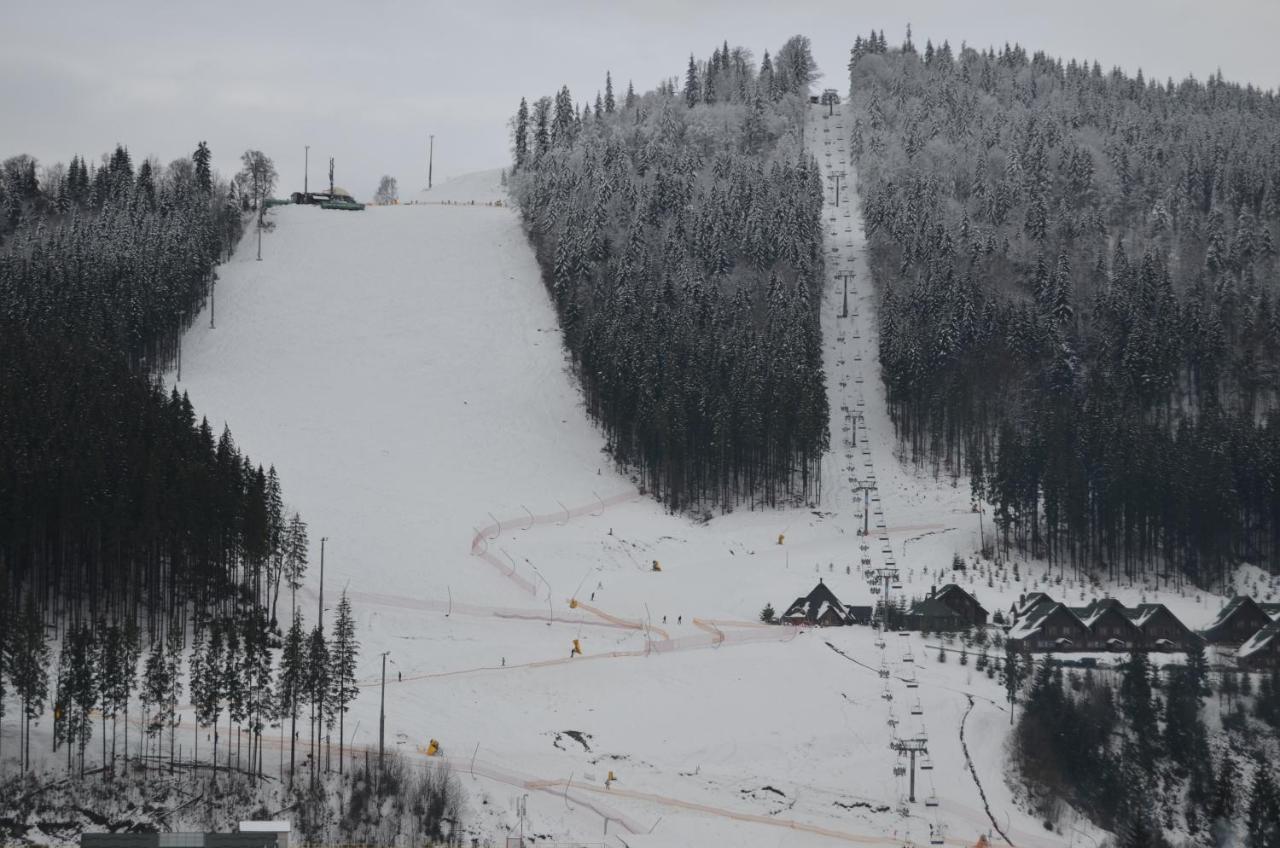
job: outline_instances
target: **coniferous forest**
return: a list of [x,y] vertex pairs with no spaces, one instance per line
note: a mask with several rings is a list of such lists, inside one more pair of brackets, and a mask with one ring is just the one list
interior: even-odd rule
[[[329,634],[320,624],[305,628],[294,598],[308,563],[308,525],[285,507],[280,479],[239,451],[228,429],[216,434],[186,395],[162,390],[159,374],[180,362],[179,340],[212,294],[216,267],[237,245],[247,214],[269,193],[275,170],[259,151],[245,152],[245,171],[229,184],[210,172],[210,149],[202,142],[192,155],[162,168],[151,159],[136,167],[122,146],[94,168],[80,158],[42,170],[31,156],[12,157],[0,165],[0,721],[18,726],[19,775],[0,774],[0,839],[23,836],[25,818],[45,802],[34,789],[41,754],[32,750],[32,725],[52,715],[54,750],[65,762],[71,793],[91,792],[82,779],[93,773],[117,788],[102,798],[151,797],[173,791],[150,781],[150,773],[185,771],[216,784],[222,767],[228,816],[250,803],[272,764],[263,743],[273,727],[280,732],[279,766],[309,838],[334,831],[325,784],[337,779],[356,801],[340,824],[347,835],[410,827],[440,837],[444,817],[457,818],[458,791],[443,772],[413,779],[393,764],[376,774],[343,768],[345,716],[357,694],[355,617],[344,593]],[[414,796],[419,807],[378,824],[387,793]],[[196,720],[181,722],[183,703]]]
[[851,55],[852,139],[879,302],[880,356],[894,423],[905,449],[916,462],[971,475],[975,495],[992,503],[1004,546],[1015,545],[1062,565],[1129,577],[1150,572],[1219,586],[1237,560],[1280,567],[1280,394],[1280,303],[1275,288],[1280,198],[1280,105],[1272,93],[1213,79],[1159,82],[1007,46],[999,51],[906,43],[890,49],[882,33],[857,39]]
[[603,431],[612,457],[673,510],[776,503],[818,495],[818,464],[827,445],[828,411],[817,307],[823,277],[820,176],[816,163],[804,149],[802,131],[809,83],[817,74],[806,38],[798,36],[757,63],[749,50],[722,45],[702,62],[691,56],[682,82],[674,77],[649,93],[616,95],[609,75],[602,94],[579,108],[568,90],[521,105],[514,121],[514,195],[541,266],[591,415]]

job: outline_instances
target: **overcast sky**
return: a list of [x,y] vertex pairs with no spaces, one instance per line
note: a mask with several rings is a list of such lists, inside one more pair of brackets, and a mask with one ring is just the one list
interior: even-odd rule
[[198,18],[187,2],[18,1],[6,4],[0,29],[0,158],[25,151],[50,164],[79,153],[95,157],[122,141],[137,160],[151,154],[168,163],[207,139],[222,175],[234,174],[242,150],[257,147],[276,160],[283,194],[303,187],[304,145],[311,145],[311,185],[327,183],[327,157],[336,157],[337,183],[366,200],[384,172],[398,178],[403,198],[426,186],[428,137],[435,134],[435,180],[508,163],[508,120],[522,96],[534,98],[568,83],[576,99],[593,99],[610,68],[620,95],[630,78],[641,91],[684,70],[690,51],[704,58],[720,42],[773,52],[793,33],[809,35],[827,84],[847,90],[846,61],[855,35],[883,28],[891,44],[899,44],[908,21],[920,46],[928,38],[982,47],[1014,41],[1061,56],[1094,59],[1159,78],[1205,77],[1220,68],[1227,78],[1271,89],[1280,86],[1280,53],[1273,44],[1280,27],[1278,0],[1069,0],[1051,5],[1028,0],[878,0],[771,0],[609,3],[593,0],[406,2],[298,2],[279,0],[201,4]]

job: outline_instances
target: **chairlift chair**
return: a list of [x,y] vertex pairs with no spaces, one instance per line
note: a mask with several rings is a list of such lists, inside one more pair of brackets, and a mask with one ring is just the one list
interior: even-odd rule
[[900,777],[905,776],[906,772],[906,767],[900,764],[895,765],[893,771],[895,776]]
[[923,715],[922,703],[918,697],[915,703],[911,709],[911,715],[916,716]]
[[939,804],[938,800],[935,794],[931,793],[926,798],[925,803],[926,807],[937,807]]
[[926,771],[934,769],[931,759],[927,753],[923,757],[920,765],[920,769]]

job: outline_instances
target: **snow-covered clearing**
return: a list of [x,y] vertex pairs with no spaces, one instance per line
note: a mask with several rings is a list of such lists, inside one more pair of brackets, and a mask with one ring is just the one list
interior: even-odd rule
[[[1002,773],[1008,721],[999,684],[954,658],[941,665],[919,635],[889,634],[883,652],[865,627],[803,632],[755,623],[766,601],[780,611],[822,577],[846,603],[871,605],[855,536],[862,501],[851,480],[876,479],[870,553],[874,566],[896,561],[908,595],[923,595],[956,553],[969,556],[978,548],[979,516],[970,510],[967,482],[936,481],[899,464],[876,370],[873,307],[843,119],[813,108],[808,133],[823,166],[848,172],[838,208],[829,194],[829,273],[852,267],[850,318],[840,320],[840,284],[833,275],[822,310],[833,419],[820,507],[726,514],[704,524],[667,514],[612,468],[571,381],[553,314],[514,210],[482,205],[502,195],[496,170],[437,187],[415,204],[350,213],[282,206],[257,262],[252,238],[221,271],[215,330],[205,316],[185,338],[181,387],[218,428],[225,419],[250,455],[278,466],[288,499],[312,527],[312,567],[300,603],[315,616],[321,535],[327,537],[324,599],[329,608],[346,587],[360,617],[362,695],[346,725],[356,744],[377,747],[379,655],[388,650],[387,743],[413,756],[433,738],[465,781],[475,824],[495,842],[517,826],[516,799],[528,793],[527,835],[593,844],[777,846],[928,843],[931,827],[943,826],[948,844],[969,844],[992,829],[959,741],[963,717],[973,765],[999,824],[1017,845],[1070,844],[1016,809]],[[900,737],[927,733],[932,770],[918,772],[918,803],[908,804],[889,744],[891,712]],[[1044,582],[1043,569],[1022,565],[1019,585],[971,568],[962,582],[992,611]],[[1171,599],[1193,625],[1213,616],[1219,599]],[[889,702],[879,667],[890,665]]]

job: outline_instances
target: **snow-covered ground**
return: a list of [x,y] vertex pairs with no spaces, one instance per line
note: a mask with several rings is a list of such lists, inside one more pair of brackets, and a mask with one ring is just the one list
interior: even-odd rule
[[[1015,807],[1002,770],[1009,719],[998,683],[954,659],[942,665],[919,635],[889,634],[883,651],[866,627],[802,632],[755,623],[766,601],[780,611],[822,577],[846,603],[871,605],[856,536],[862,501],[851,480],[876,479],[869,551],[873,566],[896,563],[909,597],[950,579],[951,557],[978,549],[980,515],[971,511],[966,481],[935,480],[899,463],[876,369],[873,307],[843,119],[813,108],[808,134],[824,167],[848,172],[839,207],[827,205],[831,283],[822,310],[832,414],[832,451],[824,467],[822,504],[777,511],[740,510],[703,524],[667,514],[613,469],[572,385],[552,308],[514,210],[483,205],[501,196],[497,170],[438,186],[418,200],[476,201],[477,207],[424,203],[350,213],[282,206],[257,262],[250,240],[220,272],[215,330],[205,315],[185,338],[181,387],[219,429],[224,419],[249,455],[277,465],[288,500],[311,524],[312,568],[300,602],[315,616],[321,535],[326,537],[325,606],[347,588],[360,618],[361,676],[368,688],[346,723],[356,745],[377,745],[379,654],[388,650],[387,741],[412,756],[434,738],[465,782],[475,825],[496,844],[517,826],[516,801],[528,794],[525,834],[583,844],[787,846],[928,843],[931,829],[945,829],[946,844],[968,845],[993,828],[974,781],[980,780],[996,820],[1017,845],[1069,845],[1074,835],[1051,834]],[[994,612],[1024,592],[1043,588],[1076,603],[1081,587],[1048,583],[1042,568],[1023,563],[1018,573],[973,567],[961,582]],[[904,804],[906,785],[890,747],[892,713],[899,737],[926,733],[933,770],[919,772],[918,804]],[[1195,626],[1211,618],[1221,599],[1160,596]],[[850,318],[841,319],[837,269],[852,268]],[[1116,596],[1137,602],[1144,590],[1115,587]],[[959,743],[962,724],[973,760],[972,772]]]

